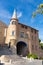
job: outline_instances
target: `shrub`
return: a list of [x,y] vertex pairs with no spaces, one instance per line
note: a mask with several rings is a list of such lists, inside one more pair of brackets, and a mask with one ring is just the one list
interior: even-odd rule
[[29,54],[28,53],[27,58],[31,58],[31,57],[35,59],[38,59],[38,56],[34,54]]

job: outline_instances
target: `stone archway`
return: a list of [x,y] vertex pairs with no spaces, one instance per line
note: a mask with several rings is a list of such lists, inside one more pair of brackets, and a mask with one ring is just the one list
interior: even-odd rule
[[18,42],[16,46],[17,50],[17,54],[19,55],[26,56],[28,53],[28,48],[26,43],[22,41],[21,41],[19,42]]

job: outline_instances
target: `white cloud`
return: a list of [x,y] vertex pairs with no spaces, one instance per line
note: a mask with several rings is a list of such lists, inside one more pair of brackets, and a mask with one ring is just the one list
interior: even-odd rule
[[18,12],[20,13],[17,13],[17,18],[20,18],[22,16],[22,12]]
[[11,16],[9,12],[9,11],[3,9],[1,10],[0,11],[0,17],[3,18],[11,18]]
[[[3,8],[0,8],[0,18],[4,18],[9,19],[11,18],[11,13]],[[17,12],[17,18],[20,18],[22,16],[22,12]]]
[[40,42],[43,43],[43,41]]

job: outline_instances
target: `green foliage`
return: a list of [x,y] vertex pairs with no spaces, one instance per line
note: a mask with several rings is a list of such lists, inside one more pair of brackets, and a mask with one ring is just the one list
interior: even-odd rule
[[41,39],[39,39],[39,44],[41,41]]
[[40,38],[39,40],[39,44],[42,50],[43,50],[43,42],[42,44]]
[[33,54],[28,54],[27,56],[29,59],[32,55]]
[[32,16],[33,18],[38,14],[43,14],[43,4],[40,4],[37,9],[33,14],[32,12]]
[[35,13],[40,13],[40,9],[39,9],[35,11],[37,12]]
[[39,8],[43,8],[43,4],[41,4],[40,3]]
[[43,14],[43,10],[42,9],[41,14]]
[[37,15],[35,14],[37,13],[33,12],[32,17],[33,18]]
[[29,54],[28,53],[27,58],[31,58],[31,57],[35,59],[38,59],[38,56],[34,54]]
[[41,48],[43,51],[43,43],[40,43]]

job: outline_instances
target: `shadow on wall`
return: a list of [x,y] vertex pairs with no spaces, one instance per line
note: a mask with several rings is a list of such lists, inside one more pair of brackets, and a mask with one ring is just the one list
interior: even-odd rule
[[5,65],[2,63],[0,63],[0,65]]

